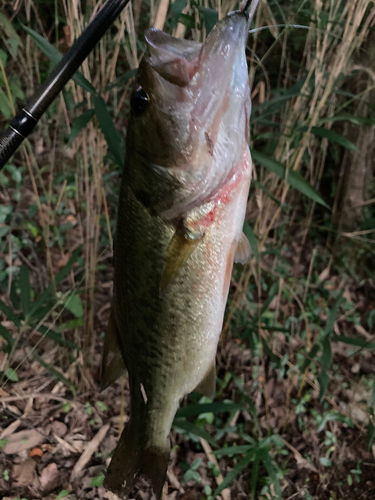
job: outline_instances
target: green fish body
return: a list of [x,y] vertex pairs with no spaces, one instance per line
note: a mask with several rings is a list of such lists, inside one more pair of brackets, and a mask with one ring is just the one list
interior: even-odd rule
[[248,144],[248,125],[251,107],[245,51],[249,22],[246,13],[237,11],[227,16],[215,26],[204,44],[177,39],[155,29],[146,31],[148,54],[141,62],[131,103],[132,111],[128,129],[126,163],[120,192],[115,249],[115,267],[113,311],[106,337],[103,369],[104,385],[109,385],[121,372],[123,362],[128,371],[131,401],[131,417],[122,434],[107,473],[104,486],[117,493],[126,494],[131,490],[137,477],[144,476],[150,481],[156,494],[160,497],[169,460],[168,434],[182,397],[194,390],[212,397],[215,393],[215,357],[222,326],[234,259],[246,261],[250,252],[242,231],[251,176],[251,162]]

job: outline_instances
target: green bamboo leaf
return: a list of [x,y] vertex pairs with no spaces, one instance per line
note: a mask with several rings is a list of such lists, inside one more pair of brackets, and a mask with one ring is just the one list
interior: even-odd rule
[[358,149],[353,143],[337,133],[323,127],[312,127],[311,132],[315,135],[320,137],[329,139],[331,142],[336,143],[346,148],[359,153]]
[[320,348],[318,344],[314,344],[310,351],[307,354],[307,356],[301,368],[301,371],[303,374],[314,359]]
[[203,13],[203,18],[206,31],[207,35],[210,33],[218,21],[218,13],[216,10],[209,8],[202,7],[201,10]]
[[374,380],[371,394],[369,402],[369,407],[371,408],[375,407],[375,380]]
[[105,102],[102,97],[95,95],[93,99],[95,110],[99,123],[101,129],[104,135],[110,151],[114,157],[120,169],[122,170],[124,165],[124,161],[125,157],[121,148],[121,142],[118,134],[115,128],[111,117],[106,106]]
[[29,269],[25,266],[20,267],[20,273],[19,277],[20,283],[20,288],[21,306],[25,319],[28,315],[30,310],[30,288]]
[[12,310],[2,301],[0,299],[0,309],[9,320],[11,320],[19,329],[21,326],[21,321],[16,314],[14,314]]
[[251,496],[251,500],[255,500],[255,492],[258,478],[258,474],[259,464],[260,460],[258,456],[256,456],[252,468],[251,482],[250,486]]
[[35,349],[31,348],[31,353],[34,358],[50,373],[53,378],[59,380],[69,387],[71,387],[70,388],[75,395],[77,390],[77,389],[75,385],[62,374],[52,366],[46,362],[39,356],[35,350]]
[[214,403],[196,404],[184,407],[179,409],[176,414],[176,418],[184,418],[194,416],[198,416],[205,413],[215,413],[213,414],[224,412],[234,412],[243,408],[243,406],[237,404],[231,403],[218,402]]
[[319,387],[320,385],[319,398],[321,404],[323,400],[330,380],[328,373],[324,370],[322,370],[318,377]]
[[[49,59],[56,65],[62,59],[63,55],[52,45],[40,35],[29,27],[22,25],[25,31],[29,34],[36,44]],[[95,88],[92,85],[81,73],[76,71],[72,78],[75,83],[91,94],[96,94]]]
[[[267,299],[265,301],[262,305],[259,315],[262,316],[263,314],[268,308],[274,297],[275,297],[278,292],[279,288],[279,284],[277,283],[273,283],[267,295]],[[258,315],[257,313],[251,323],[252,327],[258,323]]]
[[187,27],[191,29],[195,29],[195,18],[192,16],[185,14],[182,13],[179,18],[179,22]]
[[333,335],[331,337],[332,341],[335,341],[344,343],[348,345],[358,346],[358,347],[371,349],[375,349],[375,344],[363,339],[354,338],[350,337]]
[[373,442],[375,438],[375,428],[370,418],[367,428],[368,438],[368,451],[370,451],[372,447]]
[[66,346],[72,349],[81,350],[80,346],[74,342],[64,338],[61,334],[50,329],[43,325],[40,325],[38,329],[39,332],[44,336],[52,340],[60,345]]
[[349,121],[354,124],[357,125],[375,125],[375,120],[374,118],[359,116],[355,116],[347,114],[342,114],[344,115],[340,115],[333,117],[325,118],[318,121],[318,124],[321,125],[328,122],[329,123],[339,121]]
[[[282,95],[277,95],[273,98],[261,104],[252,107],[251,122],[252,123],[262,120],[267,116],[271,115],[282,108],[284,104],[292,98],[300,94],[300,92],[305,82],[305,78],[295,83],[297,84],[285,91],[284,90],[276,89],[275,92],[282,92]],[[255,112],[263,111],[258,117],[254,116]]]
[[263,452],[260,454],[260,458],[273,482],[275,489],[279,499],[281,500],[282,498],[282,492],[281,488],[280,483],[277,477],[277,471],[276,467],[272,464],[271,458],[269,456],[267,452]]
[[252,449],[254,445],[240,445],[238,446],[233,446],[219,449],[212,452],[215,456],[221,457],[231,455],[236,455],[246,453]]
[[171,29],[172,29],[177,25],[178,21],[183,9],[185,8],[187,4],[187,0],[175,0],[172,6],[171,13]]
[[213,437],[203,429],[192,423],[184,419],[179,418],[175,418],[174,423],[174,425],[184,430],[204,439],[214,447],[216,448],[218,447],[217,443]]
[[[55,286],[59,285],[62,280],[67,276],[73,266],[77,261],[81,251],[81,247],[76,248],[71,257],[65,266],[59,271],[55,277]],[[44,291],[38,298],[34,303],[33,307],[30,313],[30,316],[36,314],[41,307],[47,302],[54,298],[54,288],[51,282]]]
[[257,240],[252,228],[249,224],[245,221],[243,228],[243,231],[245,235],[249,241],[250,245],[257,263],[259,262],[259,257]]
[[76,293],[74,293],[70,295],[65,304],[66,308],[72,312],[77,318],[82,318],[83,316],[83,309],[82,302],[80,296]]
[[10,353],[14,342],[14,340],[10,333],[9,332],[4,326],[0,324],[0,337],[3,337],[7,343],[7,347],[5,348],[3,344],[1,347],[1,349],[5,350],[8,354]]
[[15,281],[13,280],[12,282],[10,294],[10,299],[12,303],[14,310],[18,310],[21,308],[21,304],[20,299],[17,293],[17,289]]
[[114,88],[119,87],[123,88],[128,81],[136,76],[138,69],[131,69],[124,74],[108,85],[106,87],[104,92],[106,93],[106,92],[111,90]]
[[13,368],[10,368],[6,371],[5,375],[7,379],[16,382],[20,381],[19,380],[18,376],[16,372]]
[[251,153],[253,159],[260,164],[267,168],[300,192],[314,201],[328,208],[330,208],[320,195],[310,183],[304,179],[302,175],[298,172],[288,169],[281,163],[261,153],[252,150]]
[[214,498],[222,492],[241,472],[253,459],[255,452],[254,448],[246,454],[244,458],[238,462],[234,468],[229,472],[223,481],[218,487],[215,491],[213,495]]
[[78,136],[95,114],[95,110],[91,109],[84,111],[80,116],[74,118],[71,130],[71,132],[68,139],[68,145],[70,145]]
[[331,334],[333,330],[335,321],[337,316],[340,305],[343,300],[343,294],[344,292],[342,291],[339,296],[336,300],[334,305],[329,314],[324,333],[325,337]]
[[272,194],[269,190],[262,185],[263,184],[254,179],[252,179],[251,183],[263,191],[272,201],[279,206],[281,205],[280,201],[274,196]]
[[323,339],[322,344],[322,351],[321,364],[323,368],[327,370],[331,368],[332,353],[330,341],[328,336],[327,336]]

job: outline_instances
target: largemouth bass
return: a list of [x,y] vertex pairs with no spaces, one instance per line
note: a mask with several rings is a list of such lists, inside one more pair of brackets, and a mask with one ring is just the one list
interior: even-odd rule
[[251,160],[248,145],[248,129],[251,106],[245,49],[253,8],[250,15],[244,10],[230,13],[216,25],[203,44],[174,38],[161,31],[150,29],[145,34],[148,52],[140,64],[135,89],[131,98],[131,116],[128,128],[126,162],[120,192],[115,250],[115,268],[113,309],[106,337],[103,367],[104,386],[108,385],[119,375],[124,364],[128,371],[131,401],[131,417],[122,434],[109,467],[104,485],[116,493],[126,494],[131,490],[137,477],[146,475],[159,499],[165,479],[170,450],[168,435],[181,398],[194,390],[213,398],[216,382],[215,355],[221,331],[234,260],[244,263],[249,255],[250,247],[242,232],[251,175]]

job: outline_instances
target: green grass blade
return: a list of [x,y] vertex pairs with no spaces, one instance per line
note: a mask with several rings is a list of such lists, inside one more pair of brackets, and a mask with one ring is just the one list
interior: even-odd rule
[[307,359],[305,359],[304,363],[301,368],[301,371],[303,374],[314,359],[320,348],[321,347],[317,344],[314,344],[310,351],[307,354]]
[[218,13],[216,10],[209,8],[203,8],[205,7],[201,8],[201,9],[203,13],[203,19],[207,35],[211,32],[213,28],[216,24],[218,20]]
[[68,145],[70,145],[78,136],[95,114],[95,110],[91,109],[84,111],[80,116],[74,118],[71,130],[71,132],[68,139]]
[[[63,55],[52,45],[40,35],[29,27],[22,25],[24,29],[31,37],[36,44],[49,59],[55,64],[56,64],[62,59]],[[96,94],[95,88],[91,84],[82,74],[77,71],[72,78],[75,83],[80,86],[86,91],[92,94]]]
[[363,348],[371,349],[375,349],[375,343],[370,342],[366,340],[351,337],[347,337],[342,335],[338,336],[336,335],[332,335],[330,340],[344,343],[348,345],[357,346]]
[[30,284],[29,269],[25,266],[21,266],[19,278],[20,282],[20,288],[21,306],[25,319],[28,315],[30,311]]
[[256,456],[252,469],[251,482],[250,484],[251,500],[255,500],[255,492],[258,478],[258,474],[259,464],[260,460],[258,456]]
[[212,453],[220,458],[221,457],[231,455],[236,455],[246,453],[252,449],[254,445],[241,445],[237,446],[233,446],[219,449],[212,452]]
[[213,495],[214,498],[222,492],[241,472],[253,459],[255,452],[254,448],[247,453],[243,459],[239,461],[236,465],[227,475],[223,481],[218,487],[215,491]]
[[243,231],[245,235],[249,241],[250,245],[257,263],[259,262],[259,257],[257,240],[252,228],[248,223],[249,222],[245,222],[243,227]]
[[343,300],[343,292],[341,292],[329,314],[324,333],[325,337],[326,336],[330,335],[332,333],[334,325],[338,312],[340,305]]
[[138,69],[131,69],[118,78],[113,82],[110,84],[106,86],[104,93],[105,93],[117,87],[123,88],[128,81],[136,76]]
[[184,407],[179,409],[176,414],[176,418],[184,418],[194,416],[198,416],[205,413],[215,413],[213,414],[224,412],[234,412],[243,408],[244,406],[232,403],[216,402],[218,403],[213,403],[197,404]]
[[184,430],[204,439],[214,447],[217,449],[218,445],[214,438],[202,428],[184,419],[176,418],[175,419],[173,424],[178,427]]
[[[328,208],[330,208],[320,195],[310,183],[304,179],[302,175],[298,172],[288,169],[288,173],[285,165],[261,153],[252,150],[251,155],[254,160],[274,173],[279,177],[284,180],[301,193],[316,202]],[[287,179],[285,178],[287,173]]]
[[44,336],[52,340],[60,345],[62,345],[70,348],[73,349],[81,350],[80,346],[74,342],[64,338],[61,334],[44,326],[45,325],[40,325],[38,329],[39,332]]
[[260,189],[278,206],[282,205],[281,204],[281,203],[276,197],[272,195],[269,190],[264,187],[261,183],[254,179],[252,179],[251,183]]
[[4,326],[0,324],[0,337],[3,337],[7,343],[7,347],[5,349],[3,345],[1,348],[4,349],[8,354],[11,352],[14,341],[14,340],[10,333],[9,332]]
[[11,320],[19,329],[21,326],[21,321],[16,314],[14,314],[12,310],[2,301],[0,299],[0,309],[9,320]]
[[177,25],[178,21],[183,9],[185,8],[187,4],[187,0],[175,0],[172,6],[171,13],[171,29],[172,29]]
[[260,458],[273,482],[275,489],[279,499],[281,500],[282,496],[282,492],[281,488],[280,483],[277,477],[277,470],[275,466],[273,465],[271,460],[269,456],[266,452],[262,452],[260,456]]
[[[77,261],[81,251],[81,247],[77,247],[79,248],[75,249],[71,257],[65,266],[59,271],[55,277],[55,286],[59,285],[62,280],[67,276],[73,266]],[[51,282],[34,303],[31,311],[30,316],[36,313],[38,309],[42,307],[46,302],[54,298],[54,288]]]
[[324,370],[322,370],[318,377],[319,387],[320,385],[319,395],[319,399],[320,403],[322,403],[324,399],[325,394],[327,390],[330,379],[328,373]]
[[39,356],[35,350],[31,348],[31,353],[34,358],[50,373],[53,378],[59,380],[69,387],[71,389],[74,394],[76,394],[77,390],[76,386],[62,374],[52,366],[46,362],[45,362],[41,356]]
[[125,159],[124,154],[121,147],[121,142],[118,134],[115,128],[111,117],[106,106],[105,102],[102,97],[98,96],[94,96],[93,99],[96,115],[98,119],[100,127],[104,135],[110,151],[114,157],[117,164],[122,171]]
[[322,138],[326,138],[330,141],[338,144],[342,146],[355,152],[359,153],[358,148],[350,141],[344,137],[329,129],[322,127],[312,127],[311,131],[313,134]]

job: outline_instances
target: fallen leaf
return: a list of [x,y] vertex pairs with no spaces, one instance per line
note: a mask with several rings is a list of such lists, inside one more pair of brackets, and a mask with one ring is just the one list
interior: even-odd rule
[[29,429],[31,430],[26,430],[15,433],[8,437],[8,441],[3,451],[6,454],[17,454],[22,451],[37,447],[43,440],[41,433],[34,429]]
[[13,465],[12,473],[13,485],[14,486],[18,487],[33,486],[35,482],[38,483],[38,481],[35,470],[36,466],[35,460],[31,458],[28,458],[20,464]]
[[63,437],[64,437],[67,432],[68,429],[65,423],[55,420],[50,424],[51,426],[52,433],[57,435],[62,438]]
[[42,470],[40,480],[41,487],[44,492],[49,492],[53,490],[57,487],[59,483],[60,475],[59,471],[58,471],[56,463],[53,462],[48,465]]

